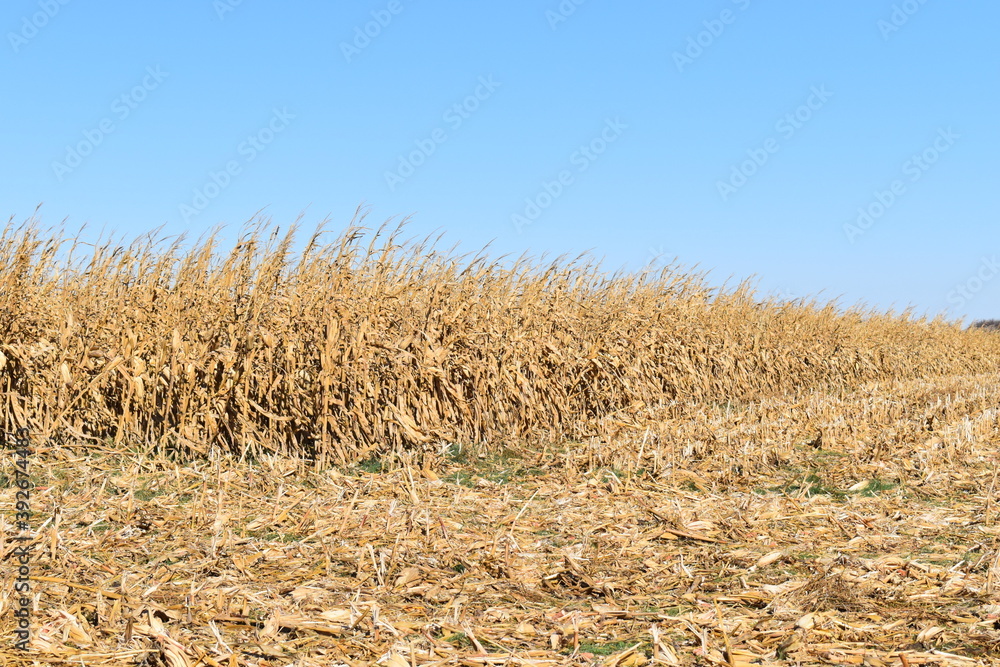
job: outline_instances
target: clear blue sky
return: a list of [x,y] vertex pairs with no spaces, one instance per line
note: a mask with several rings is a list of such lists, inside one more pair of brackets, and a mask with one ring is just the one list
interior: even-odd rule
[[689,2],[366,0],[361,2],[228,0],[135,1],[7,0],[1,10],[0,116],[0,212],[25,220],[42,201],[41,222],[133,235],[164,224],[166,233],[198,234],[221,222],[235,229],[261,208],[282,226],[302,215],[307,228],[330,215],[334,228],[347,223],[358,204],[371,205],[371,222],[412,214],[413,236],[444,229],[446,242],[472,252],[494,239],[494,253],[594,253],[608,270],[640,268],[660,255],[711,270],[715,282],[757,274],[762,290],[795,297],[821,292],[825,297],[969,318],[1000,317],[998,88],[1000,4],[991,1],[865,0],[819,3],[736,0]]

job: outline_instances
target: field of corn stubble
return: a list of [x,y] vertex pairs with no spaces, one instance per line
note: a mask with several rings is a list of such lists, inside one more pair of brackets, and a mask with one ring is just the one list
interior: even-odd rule
[[[1000,437],[1000,332],[895,314],[759,298],[746,284],[719,289],[673,265],[655,273],[607,275],[586,258],[548,263],[466,256],[402,238],[405,227],[315,234],[299,249],[296,235],[260,223],[226,251],[211,237],[189,246],[151,236],[129,245],[86,245],[74,237],[11,221],[0,233],[0,432],[28,429],[32,440],[32,650],[0,646],[3,664],[210,665],[721,665],[817,664],[884,665],[1000,664],[1000,510],[995,503]],[[14,460],[8,456],[0,473],[5,563],[0,610],[0,635],[14,636]]]

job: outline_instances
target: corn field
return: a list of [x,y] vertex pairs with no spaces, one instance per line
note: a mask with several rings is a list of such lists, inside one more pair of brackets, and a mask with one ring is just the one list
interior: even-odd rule
[[599,436],[642,411],[681,401],[742,401],[794,394],[804,387],[843,393],[870,382],[996,372],[1000,367],[1000,343],[988,330],[963,330],[955,323],[810,302],[783,303],[758,298],[748,284],[713,289],[703,276],[671,266],[655,273],[608,275],[586,257],[542,263],[523,258],[512,262],[442,251],[430,240],[402,240],[405,225],[367,230],[362,215],[337,237],[319,228],[296,253],[297,227],[283,233],[264,221],[245,227],[236,246],[222,251],[215,233],[190,246],[149,235],[129,244],[86,244],[60,231],[43,233],[35,221],[7,224],[0,237],[0,431],[28,428],[43,437],[121,443],[151,443],[196,457],[218,450],[237,454],[296,454],[323,464],[352,462],[387,452],[431,452],[445,443],[475,443],[488,449],[504,443]]
[[[1000,339],[992,328],[813,302],[760,298],[748,283],[716,288],[704,276],[672,265],[657,272],[607,274],[586,257],[546,263],[440,251],[433,240],[404,240],[405,225],[366,229],[361,214],[340,235],[250,224],[232,249],[222,250],[218,232],[190,245],[149,235],[131,243],[85,243],[77,236],[10,221],[0,237],[0,434],[27,428],[30,442],[0,470],[0,497],[11,556],[0,595],[0,635],[31,627],[29,652],[0,645],[1,664],[235,666],[440,665],[751,667],[758,665],[1000,665],[1000,489]],[[31,583],[31,597],[16,597],[15,576]]]

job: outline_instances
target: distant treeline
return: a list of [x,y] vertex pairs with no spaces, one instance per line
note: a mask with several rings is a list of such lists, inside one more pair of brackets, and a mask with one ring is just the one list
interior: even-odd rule
[[994,330],[1000,330],[1000,319],[989,319],[987,320],[979,320],[972,323],[971,328],[980,328]]

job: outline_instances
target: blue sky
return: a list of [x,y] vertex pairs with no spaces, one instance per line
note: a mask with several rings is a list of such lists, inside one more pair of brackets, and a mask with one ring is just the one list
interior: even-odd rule
[[302,216],[307,229],[329,216],[333,230],[347,224],[358,205],[371,206],[369,223],[410,215],[413,237],[444,230],[445,245],[473,251],[492,241],[493,254],[573,255],[589,249],[609,271],[671,260],[711,270],[714,283],[757,275],[761,291],[792,297],[812,296],[970,318],[1000,317],[1000,236],[996,224],[1000,200],[1000,134],[997,130],[1000,4],[986,0],[962,2],[865,0],[807,3],[724,0],[678,3],[577,0],[493,3],[415,0],[271,3],[254,0],[148,1],[8,0],[0,11],[0,118],[0,213],[26,220],[41,202],[41,222],[132,236],[163,225],[165,235],[186,232],[193,238],[221,222],[233,233],[260,209],[283,226]]

